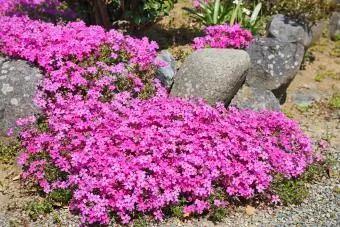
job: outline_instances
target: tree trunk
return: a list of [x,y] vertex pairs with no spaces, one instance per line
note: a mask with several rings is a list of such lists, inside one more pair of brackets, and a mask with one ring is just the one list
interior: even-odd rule
[[110,19],[105,1],[106,0],[89,0],[89,2],[92,8],[92,13],[94,14],[90,16],[95,20],[95,24],[101,25],[105,28],[107,29],[111,28],[111,24]]

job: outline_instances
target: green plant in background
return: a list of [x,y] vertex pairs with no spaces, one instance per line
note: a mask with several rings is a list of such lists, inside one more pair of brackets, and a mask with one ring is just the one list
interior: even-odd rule
[[308,196],[308,192],[307,183],[317,181],[323,177],[327,176],[327,168],[331,165],[329,159],[326,159],[324,163],[317,163],[309,166],[307,170],[303,175],[298,178],[294,179],[288,179],[281,175],[275,176],[273,181],[271,185],[271,191],[280,197],[280,200],[283,205],[288,205],[293,204],[297,205],[303,202],[304,199]]
[[261,19],[260,14],[262,6],[262,3],[260,2],[256,4],[254,2],[254,7],[252,12],[244,6],[244,2],[241,0],[233,0],[235,1],[228,0],[224,0],[204,1],[200,0],[202,1],[198,1],[198,6],[194,9],[188,8],[184,8],[190,15],[200,23],[206,26],[224,24],[228,23],[232,26],[237,23],[242,27],[250,30],[253,34],[257,34],[259,29],[258,23]]
[[314,79],[315,81],[320,82],[321,82],[327,78],[335,79],[336,80],[340,80],[340,74],[330,70],[324,70],[326,71],[322,71],[318,72]]
[[44,200],[37,202],[32,202],[27,205],[26,210],[27,211],[30,218],[34,221],[36,221],[39,217],[39,216],[47,214],[52,212],[53,211],[53,207],[52,204]]
[[329,105],[334,108],[339,109],[340,109],[340,92],[337,92],[333,94],[329,102]]
[[15,162],[15,158],[18,153],[20,152],[21,148],[21,146],[19,142],[13,139],[9,138],[0,138],[0,163],[5,164],[11,164]]
[[234,0],[233,3],[233,9],[231,18],[229,23],[231,26],[237,23],[241,25],[241,27],[245,28],[249,30],[254,34],[257,34],[259,29],[258,27],[258,23],[260,19],[259,15],[260,15],[262,4],[260,1],[258,4],[256,4],[252,12],[246,8],[242,7],[244,3],[240,0]]
[[159,18],[168,14],[173,7],[176,0],[79,0],[75,1],[67,0],[72,7],[78,14],[85,21],[89,24],[96,24],[101,25],[107,29],[111,28],[113,24],[120,25],[121,23],[130,29],[137,30],[156,22]]
[[306,51],[304,55],[303,60],[300,67],[300,70],[305,70],[308,64],[310,64],[314,62],[315,60],[315,55],[310,51]]
[[307,104],[302,104],[300,105],[296,105],[296,109],[300,111],[302,113],[307,112],[311,107],[311,105]]
[[330,4],[331,0],[268,0],[264,2],[263,13],[267,15],[274,15],[280,13],[285,15],[302,21],[310,25],[312,25],[321,20],[329,16]]
[[144,0],[142,1],[138,1],[140,2],[133,7],[131,7],[126,9],[123,14],[123,18],[129,21],[133,22],[133,24],[137,25],[141,25],[155,22],[156,19],[160,17],[167,15],[173,7],[175,1],[173,0]]
[[334,48],[333,47],[330,53],[331,56],[336,57],[340,57],[340,33],[336,38],[337,42],[336,40]]
[[231,10],[231,6],[228,1],[224,1],[217,0],[213,1],[199,1],[199,3],[198,7],[194,9],[188,8],[182,8],[186,11],[195,19],[200,23],[206,26],[213,25],[223,24],[227,22],[228,18],[230,18]]

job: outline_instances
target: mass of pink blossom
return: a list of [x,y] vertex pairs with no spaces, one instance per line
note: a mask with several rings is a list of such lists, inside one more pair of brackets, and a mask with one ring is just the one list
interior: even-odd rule
[[[36,102],[41,109],[45,128],[33,123],[40,120],[31,116],[17,121],[18,125],[27,125],[20,135],[25,151],[18,160],[24,171],[23,177],[37,182],[47,194],[55,189],[68,189],[72,191],[71,209],[80,213],[82,222],[90,224],[109,224],[112,212],[124,223],[129,223],[135,212],[152,215],[159,220],[163,219],[165,209],[180,202],[184,198],[187,202],[184,210],[185,214],[202,213],[210,208],[209,197],[215,193],[216,188],[222,188],[229,197],[237,196],[249,199],[258,194],[267,194],[271,196],[269,187],[275,173],[280,173],[288,177],[299,177],[314,160],[310,139],[304,135],[296,123],[278,112],[226,109],[222,104],[212,107],[201,100],[188,100],[169,96],[156,80],[153,84],[155,92],[153,97],[146,99],[137,98],[146,88],[145,75],[153,71],[157,44],[146,39],[135,39],[113,30],[106,32],[103,28],[96,26],[87,27],[83,22],[73,22],[62,26],[32,20],[27,17],[14,17],[1,16],[0,21],[0,52],[12,57],[24,59],[39,66],[45,73],[36,96]],[[129,89],[121,89],[120,82],[127,80],[131,83]],[[50,177],[48,169],[58,169],[59,175]],[[239,42],[227,45],[236,47],[246,46],[246,41]],[[227,202],[215,200],[213,205],[224,207]],[[240,28],[229,29],[229,34],[239,33]],[[243,31],[244,35],[245,40],[250,39],[251,35]],[[209,34],[220,29],[207,28]]]
[[204,29],[205,35],[204,37],[195,37],[193,45],[194,49],[209,48],[232,48],[243,49],[247,47],[250,43],[252,39],[252,35],[250,31],[246,29],[241,28],[238,24],[232,26],[225,24],[226,25],[221,25],[209,26]]
[[47,19],[46,16],[51,17],[58,20],[58,17],[70,19],[74,19],[75,15],[73,11],[63,6],[63,2],[58,0],[0,0],[0,16],[10,16],[29,15],[34,18],[39,19]]

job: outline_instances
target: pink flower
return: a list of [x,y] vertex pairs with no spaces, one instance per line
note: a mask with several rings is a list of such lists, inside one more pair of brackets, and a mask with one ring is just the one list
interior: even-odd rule
[[9,136],[7,137],[13,136],[14,133],[13,128],[9,128],[7,131],[6,135]]
[[275,195],[272,195],[271,198],[271,202],[276,205],[280,203],[280,199],[279,196]]

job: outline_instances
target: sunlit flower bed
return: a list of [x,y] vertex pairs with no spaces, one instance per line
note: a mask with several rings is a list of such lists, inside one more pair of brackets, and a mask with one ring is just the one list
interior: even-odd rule
[[42,116],[17,120],[19,125],[27,125],[21,134],[22,143],[26,150],[18,160],[24,171],[23,178],[36,181],[47,194],[56,189],[67,189],[72,191],[71,209],[79,212],[83,223],[108,223],[113,212],[122,223],[128,223],[135,213],[152,214],[158,220],[163,219],[165,209],[185,199],[186,203],[183,211],[188,215],[195,213],[201,214],[212,206],[225,206],[225,201],[215,200],[212,205],[209,198],[221,187],[227,196],[238,196],[249,199],[258,194],[273,196],[269,189],[273,174],[281,173],[287,177],[296,177],[302,174],[314,159],[310,139],[305,136],[294,121],[277,112],[256,112],[248,110],[225,109],[221,103],[214,108],[200,100],[193,101],[170,97],[154,78],[154,73],[157,44],[146,39],[135,39],[113,30],[106,32],[103,28],[96,26],[87,27],[81,22],[57,25],[32,20],[26,17],[14,17],[1,16],[0,21],[0,51],[9,56],[24,59],[41,67],[45,74],[35,99],[42,111]]

